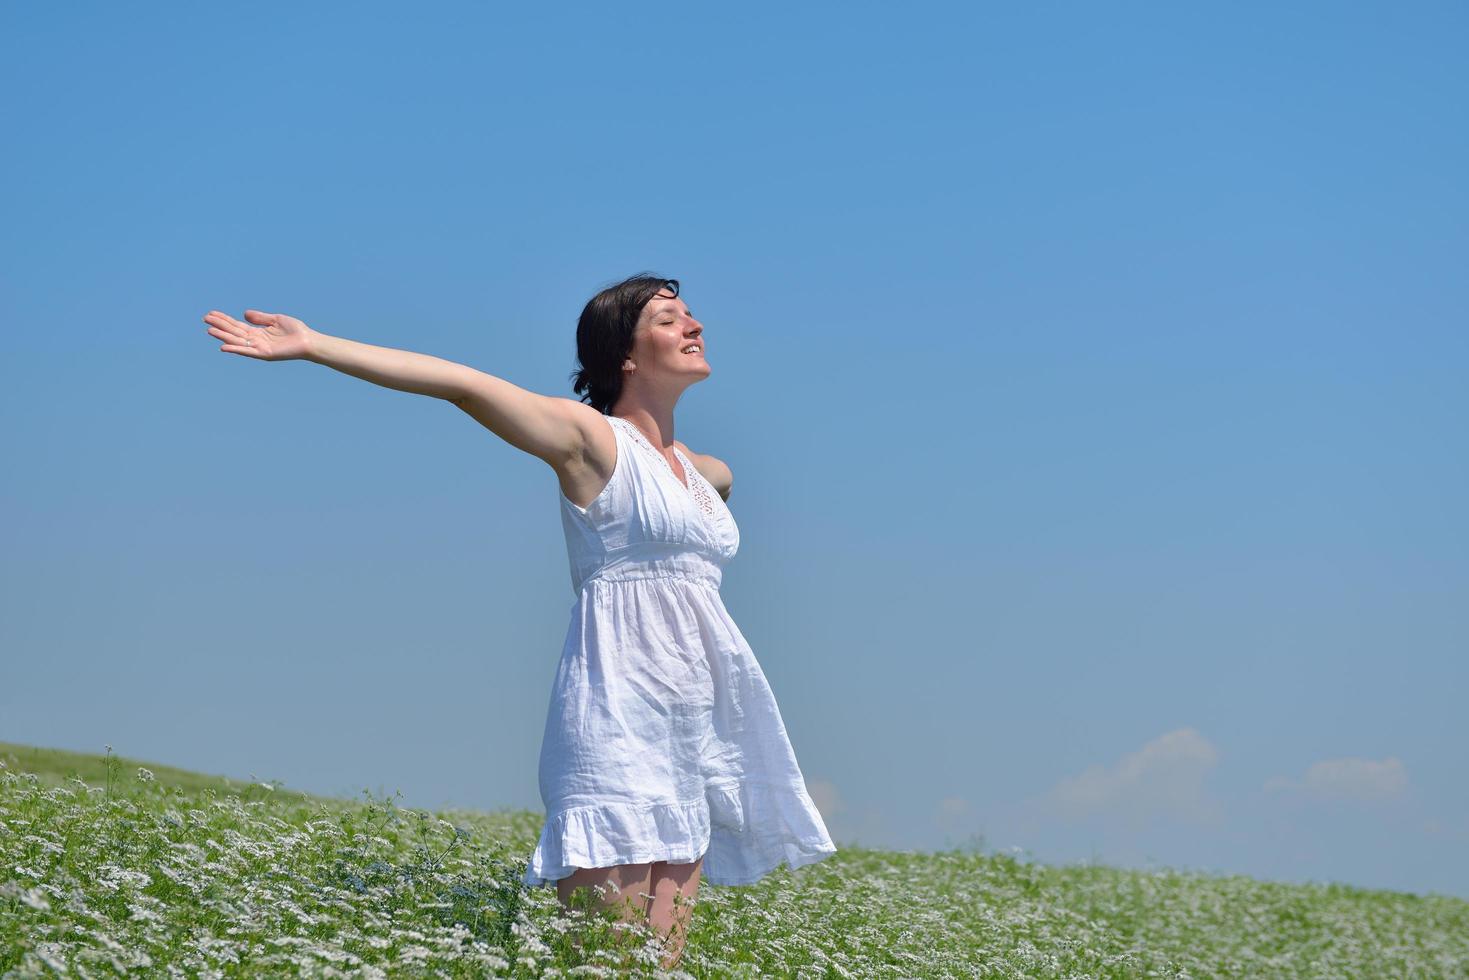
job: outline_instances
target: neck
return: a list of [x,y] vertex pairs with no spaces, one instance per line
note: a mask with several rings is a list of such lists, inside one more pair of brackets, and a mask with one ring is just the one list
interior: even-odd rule
[[662,404],[655,404],[635,399],[624,398],[611,408],[610,414],[624,418],[631,422],[644,432],[655,446],[665,449],[672,447],[675,438],[674,419],[674,407],[672,403]]

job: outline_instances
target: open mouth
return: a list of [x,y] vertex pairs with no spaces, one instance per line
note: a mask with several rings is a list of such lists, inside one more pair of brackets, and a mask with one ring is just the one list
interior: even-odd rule
[[696,345],[690,345],[683,349],[682,353],[693,355],[702,356],[702,345],[694,344]]

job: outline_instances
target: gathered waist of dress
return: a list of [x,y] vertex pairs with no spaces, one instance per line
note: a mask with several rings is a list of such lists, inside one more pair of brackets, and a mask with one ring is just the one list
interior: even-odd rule
[[671,551],[643,546],[609,554],[606,561],[581,582],[583,588],[599,582],[621,582],[648,579],[677,579],[705,585],[718,591],[722,581],[722,568],[718,563],[702,553],[685,549]]

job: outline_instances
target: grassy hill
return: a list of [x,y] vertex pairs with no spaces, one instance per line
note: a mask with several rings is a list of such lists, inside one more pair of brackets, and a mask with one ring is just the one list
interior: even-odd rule
[[[320,797],[138,761],[0,743],[0,977],[153,975],[242,976],[659,976],[646,930],[619,930],[606,916],[561,914],[553,889],[524,889],[519,878],[540,830],[541,816],[533,812],[413,811],[367,794],[361,802]],[[686,951],[676,974],[703,977],[1469,977],[1469,901],[1331,885],[1289,885],[1191,873],[1131,871],[1092,866],[1054,867],[968,851],[933,853],[885,852],[848,846],[831,858],[793,873],[784,867],[751,888],[701,886]]]

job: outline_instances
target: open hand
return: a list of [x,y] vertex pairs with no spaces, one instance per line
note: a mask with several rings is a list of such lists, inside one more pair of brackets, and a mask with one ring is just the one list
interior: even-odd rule
[[310,352],[315,332],[299,319],[283,314],[266,313],[256,310],[245,310],[245,316],[250,322],[242,322],[217,311],[211,311],[202,318],[209,326],[208,333],[226,342],[219,350],[264,360],[288,360],[306,357]]

